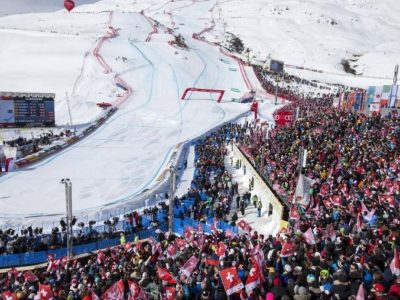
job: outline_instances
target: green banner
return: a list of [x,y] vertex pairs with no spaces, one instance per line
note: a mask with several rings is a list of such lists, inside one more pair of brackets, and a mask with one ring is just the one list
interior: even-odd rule
[[237,71],[237,69],[235,68],[229,68],[229,71]]
[[236,88],[231,88],[231,91],[235,92],[240,93],[240,90]]

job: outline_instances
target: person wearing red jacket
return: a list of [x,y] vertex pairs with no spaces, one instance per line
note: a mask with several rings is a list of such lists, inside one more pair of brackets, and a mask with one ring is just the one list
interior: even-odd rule
[[396,296],[400,298],[400,276],[398,276],[394,283],[391,286],[388,293],[388,296]]

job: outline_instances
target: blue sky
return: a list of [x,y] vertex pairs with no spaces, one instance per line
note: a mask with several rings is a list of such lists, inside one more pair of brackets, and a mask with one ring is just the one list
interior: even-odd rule
[[[0,0],[0,15],[4,15],[21,13],[42,12],[47,12],[59,10],[64,8],[64,0]],[[96,2],[99,0],[74,0],[76,6],[77,5],[92,3]]]

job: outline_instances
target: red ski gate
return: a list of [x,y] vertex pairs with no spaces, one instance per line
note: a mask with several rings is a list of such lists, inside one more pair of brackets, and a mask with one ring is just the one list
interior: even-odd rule
[[202,92],[215,93],[219,93],[220,95],[217,100],[217,102],[219,102],[221,101],[223,96],[225,92],[225,90],[209,89],[199,88],[195,88],[191,87],[193,88],[187,88],[184,92],[181,98],[181,100],[185,100],[186,95],[190,92]]

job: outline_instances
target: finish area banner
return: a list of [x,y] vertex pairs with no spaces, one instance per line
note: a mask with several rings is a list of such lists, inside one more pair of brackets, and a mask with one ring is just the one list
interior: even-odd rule
[[274,116],[276,126],[280,127],[281,126],[285,126],[291,123],[294,119],[294,115],[292,111],[281,111],[277,113]]

